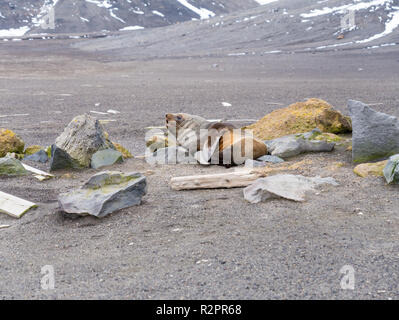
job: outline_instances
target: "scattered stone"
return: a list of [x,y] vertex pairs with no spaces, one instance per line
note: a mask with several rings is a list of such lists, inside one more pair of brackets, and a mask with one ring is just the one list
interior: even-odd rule
[[63,150],[55,145],[54,144],[51,148],[50,170],[51,171],[59,170],[64,169],[76,169],[80,168],[80,166],[78,162],[70,157],[68,153]]
[[307,133],[290,135],[272,140],[265,141],[268,150],[271,155],[280,157],[285,158],[296,156],[303,153],[312,152],[329,152],[334,149],[335,143],[333,142],[328,142],[321,140],[312,140],[314,135],[313,131]]
[[383,170],[383,174],[388,184],[394,182],[395,184],[399,184],[399,154],[390,157],[384,169]]
[[91,166],[93,169],[97,169],[105,166],[109,166],[114,164],[123,162],[123,156],[120,152],[113,149],[107,149],[105,150],[101,150],[96,152],[92,157],[91,162]]
[[25,157],[24,160],[33,161],[37,162],[46,163],[49,159],[47,153],[43,150],[41,150],[31,155]]
[[[85,115],[81,115],[74,118],[65,129],[63,133],[57,138],[55,144],[57,148],[62,150],[73,160],[74,164],[84,168],[89,168],[93,154],[100,150],[109,149],[114,149],[114,145],[107,139],[107,135],[99,121],[86,113]],[[58,153],[52,153],[52,157],[58,156]],[[63,154],[61,163],[64,162],[64,156]],[[54,162],[59,163],[60,161],[54,159]]]
[[374,110],[365,104],[359,101],[349,100],[348,105],[353,125],[352,150],[352,155],[353,161],[357,163],[368,162],[389,157],[390,156],[399,153],[399,122],[397,118]]
[[255,182],[244,189],[244,198],[251,203],[258,203],[273,198],[283,198],[295,201],[305,201],[306,192],[315,191],[318,186],[324,184],[339,185],[334,179],[329,177],[327,178],[314,177],[310,178],[299,175],[281,174],[276,175],[258,179]]
[[250,159],[246,159],[245,161],[245,165],[243,166],[251,168],[258,167],[263,167],[267,166],[267,162],[254,160]]
[[28,147],[27,147],[24,152],[25,155],[27,156],[32,155],[40,151],[40,150],[44,150],[44,148],[38,145],[33,145]]
[[147,191],[146,177],[139,173],[133,173],[125,174],[118,172],[105,171],[92,176],[81,188],[59,195],[58,199],[61,210],[67,213],[72,213],[80,215],[92,215],[101,218],[109,214],[118,210],[140,204],[142,197]]
[[0,177],[1,175],[12,176],[19,176],[26,175],[27,171],[23,166],[19,160],[12,158],[6,157],[2,157],[4,158],[0,158]]
[[9,153],[14,153],[21,154],[23,153],[25,144],[23,140],[11,130],[5,129],[0,128],[0,157],[4,157]]
[[153,136],[146,141],[146,145],[150,152],[155,152],[160,149],[166,148],[169,146],[169,142],[167,137],[164,135],[160,135],[162,134]]
[[113,142],[113,144],[116,150],[120,152],[121,153],[122,153],[124,159],[134,158],[133,157],[133,155],[129,152],[130,151],[121,145],[121,144]]
[[383,176],[383,172],[384,168],[388,162],[388,160],[383,161],[374,163],[365,163],[357,165],[354,169],[354,173],[361,177],[376,176]]
[[170,147],[159,149],[154,153],[146,157],[147,162],[151,164],[180,164],[197,163],[196,159],[190,155],[188,150],[182,147],[178,146]]
[[313,98],[303,102],[295,103],[285,108],[276,110],[268,114],[256,123],[245,128],[252,129],[255,137],[264,140],[270,140],[296,133],[309,131],[316,127],[321,129],[323,132],[340,133],[350,132],[352,128],[350,119],[335,109],[325,101]]
[[261,157],[255,160],[258,160],[256,161],[269,162],[275,164],[284,162],[285,161],[281,158],[276,156],[268,155],[266,155]]
[[19,159],[17,160],[21,160],[25,157],[24,156],[23,154],[17,154],[13,152],[14,153],[7,153],[6,157],[10,158]]

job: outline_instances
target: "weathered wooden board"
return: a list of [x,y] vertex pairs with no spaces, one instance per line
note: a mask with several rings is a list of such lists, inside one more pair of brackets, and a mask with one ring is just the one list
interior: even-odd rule
[[247,186],[260,177],[260,175],[256,173],[249,171],[240,171],[238,172],[224,173],[218,174],[177,177],[172,178],[170,182],[171,188],[175,190],[182,190],[205,189],[228,188],[243,187]]
[[7,214],[15,218],[19,218],[30,209],[37,206],[36,204],[31,202],[14,196],[0,191],[0,212],[6,213]]
[[41,181],[52,178],[55,176],[51,174],[40,170],[32,167],[23,163],[22,164],[26,170],[31,172],[34,173],[34,176]]

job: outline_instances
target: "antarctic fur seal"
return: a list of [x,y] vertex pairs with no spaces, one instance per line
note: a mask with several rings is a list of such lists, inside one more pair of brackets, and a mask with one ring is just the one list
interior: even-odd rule
[[170,113],[166,115],[166,126],[168,130],[168,134],[172,134],[176,139],[176,144],[185,148],[193,155],[200,153],[201,163],[205,163],[211,161],[212,164],[219,164],[227,166],[242,164],[247,159],[256,159],[267,154],[267,148],[265,144],[251,135],[229,123],[217,122],[211,122],[199,116],[182,113]]

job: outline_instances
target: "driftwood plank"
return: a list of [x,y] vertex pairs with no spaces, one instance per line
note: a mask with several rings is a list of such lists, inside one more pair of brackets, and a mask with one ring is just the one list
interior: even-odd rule
[[15,218],[19,218],[30,209],[37,206],[36,204],[26,200],[16,197],[0,191],[0,212],[1,212],[5,213]]
[[226,188],[244,187],[247,186],[260,177],[260,175],[252,172],[248,170],[249,171],[241,171],[237,172],[216,174],[206,175],[201,175],[180,177],[176,177],[172,178],[170,184],[172,189],[177,190],[205,189]]

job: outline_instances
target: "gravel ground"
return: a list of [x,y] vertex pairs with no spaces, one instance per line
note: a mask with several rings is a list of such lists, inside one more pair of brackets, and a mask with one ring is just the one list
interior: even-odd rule
[[[332,176],[340,183],[339,187],[324,187],[318,195],[311,195],[304,204],[280,199],[254,205],[244,202],[242,189],[189,191],[179,192],[169,189],[170,177],[233,170],[220,167],[205,167],[185,165],[152,167],[140,159],[131,159],[113,169],[125,171],[138,171],[148,174],[148,192],[141,206],[124,209],[101,220],[90,217],[74,219],[57,211],[57,194],[82,184],[97,170],[75,171],[72,177],[65,177],[61,171],[54,180],[40,182],[29,176],[21,178],[0,178],[0,190],[38,202],[39,206],[18,220],[0,214],[0,224],[10,224],[10,228],[0,230],[0,299],[240,299],[398,299],[399,229],[397,186],[387,186],[382,178],[361,178],[354,175],[350,152],[340,145],[333,153],[308,154],[289,161],[308,160],[312,162],[297,172],[306,175]],[[368,51],[334,52],[232,57],[183,57],[179,58],[104,62],[93,53],[82,53],[60,41],[40,42],[0,43],[0,116],[0,126],[15,130],[28,144],[50,145],[73,117],[84,112],[118,110],[121,114],[98,117],[112,121],[105,125],[112,140],[123,144],[135,155],[144,154],[145,126],[161,125],[165,113],[182,111],[201,115],[208,118],[257,119],[277,108],[311,97],[323,98],[347,114],[346,99],[358,99],[372,104],[375,109],[399,116],[398,73],[398,53],[389,48]],[[349,264],[355,269],[355,290],[342,290],[340,268]],[[55,271],[55,290],[41,289],[41,267],[52,264]],[[231,103],[232,107],[221,106],[223,101]],[[48,170],[47,166],[34,166]]]

